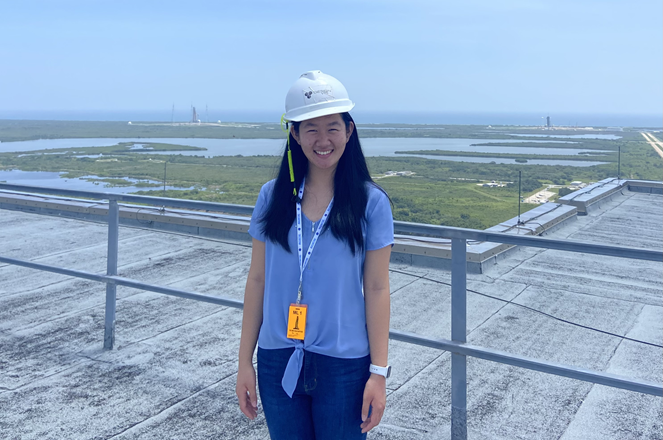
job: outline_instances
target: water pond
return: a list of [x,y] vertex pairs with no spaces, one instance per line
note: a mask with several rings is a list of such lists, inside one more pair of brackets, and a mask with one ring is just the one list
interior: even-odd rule
[[591,134],[569,135],[535,134],[518,134],[510,133],[507,135],[515,136],[519,136],[551,138],[577,139],[592,139],[615,140],[623,138],[617,135],[609,134]]
[[[121,138],[109,139],[95,138],[93,139],[64,139],[42,140],[0,143],[0,152],[27,152],[44,149],[98,146],[111,146],[123,142],[158,142],[207,148],[207,151],[179,151],[157,152],[157,154],[213,157],[214,156],[230,156],[279,155],[283,152],[285,141],[280,139],[209,139],[187,138],[161,138],[139,139]],[[587,150],[572,148],[537,148],[519,147],[518,144],[523,142],[560,143],[566,144],[575,142],[565,141],[531,141],[483,139],[437,138],[366,138],[361,141],[365,156],[397,156],[394,151],[441,150],[467,152],[545,155],[579,155]],[[439,156],[417,155],[427,159],[460,161],[482,163],[515,163],[514,159],[506,159],[459,156]],[[590,166],[604,163],[592,161],[538,160],[528,160],[527,164],[582,166]],[[513,147],[495,146],[479,146],[474,144],[495,142],[515,144]],[[151,153],[148,149],[142,150],[138,144],[135,152]],[[591,150],[596,153],[605,152],[602,150]]]
[[[158,152],[158,154],[179,154],[191,156],[223,156],[242,155],[246,156],[259,155],[280,155],[283,150],[285,141],[280,139],[200,139],[194,138],[106,139],[53,139],[0,143],[0,152],[26,152],[44,149],[85,147],[94,146],[111,146],[123,142],[158,142],[207,148],[207,151],[178,151]],[[550,143],[550,141],[533,141],[482,139],[430,138],[366,138],[361,141],[366,156],[391,156],[396,151],[429,150],[438,150],[530,154],[567,155],[577,154],[585,150],[569,148],[537,148],[519,147],[517,143],[528,142]],[[474,146],[473,144],[497,142],[505,143],[513,143],[514,147],[490,146]],[[551,141],[557,143],[574,143],[569,141]],[[142,148],[138,146],[135,151],[140,152]],[[146,149],[141,151],[152,152]]]
[[430,155],[406,154],[402,155],[400,154],[395,156],[422,158],[436,160],[459,161],[463,162],[486,163],[508,164],[521,165],[549,165],[553,166],[557,165],[568,166],[586,167],[605,164],[606,162],[580,161],[572,160],[537,160],[533,159],[529,160],[525,163],[519,163],[514,160],[516,159],[502,158],[478,157],[446,156]]
[[[116,194],[126,194],[144,190],[148,190],[163,189],[163,186],[152,186],[161,182],[144,179],[137,179],[125,177],[116,177],[134,184],[127,186],[117,186],[103,181],[105,178],[97,176],[84,176],[80,178],[66,178],[60,177],[66,173],[35,171],[7,170],[0,170],[0,183],[37,186],[62,189],[78,190],[102,192],[106,192]],[[194,187],[188,188],[166,186],[166,190],[173,189],[191,189]],[[148,186],[136,186],[136,184],[151,184]]]

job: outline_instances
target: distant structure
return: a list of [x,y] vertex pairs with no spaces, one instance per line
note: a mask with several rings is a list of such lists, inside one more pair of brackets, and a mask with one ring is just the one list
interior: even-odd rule
[[196,109],[195,107],[192,107],[192,118],[191,122],[193,123],[197,123],[198,122],[198,118],[197,114]]
[[551,127],[551,121],[550,116],[547,116],[546,121],[546,126],[549,130]]

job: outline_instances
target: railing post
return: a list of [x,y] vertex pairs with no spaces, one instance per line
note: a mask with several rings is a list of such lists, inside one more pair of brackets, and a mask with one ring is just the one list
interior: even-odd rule
[[[466,343],[466,277],[467,273],[466,250],[466,239],[452,239],[452,280],[451,313],[451,337],[454,342]],[[466,408],[467,394],[466,369],[466,355],[451,353],[451,402],[452,406],[451,417],[451,440],[467,440],[467,412]]]
[[[119,232],[119,209],[117,200],[109,200],[108,219],[108,242],[107,265],[107,275],[117,275],[118,250]],[[116,303],[116,285],[108,283],[106,285],[105,327],[104,338],[104,349],[109,350],[113,350],[115,335]]]

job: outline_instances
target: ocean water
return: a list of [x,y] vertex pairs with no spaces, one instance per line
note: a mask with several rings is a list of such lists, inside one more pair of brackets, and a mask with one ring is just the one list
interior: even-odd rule
[[[659,128],[663,127],[663,116],[654,114],[609,114],[555,113],[546,114],[545,112],[517,113],[473,112],[375,112],[356,110],[351,113],[356,121],[363,124],[380,123],[463,125],[509,125],[542,126],[549,115],[554,126],[634,127]],[[191,117],[189,110],[172,113],[171,108],[160,110],[90,111],[17,111],[0,110],[0,119],[25,120],[58,120],[103,121],[188,122]],[[228,122],[266,122],[279,123],[282,111],[277,110],[269,111],[244,111],[210,110],[206,113],[201,111],[198,118],[203,122],[223,121]]]

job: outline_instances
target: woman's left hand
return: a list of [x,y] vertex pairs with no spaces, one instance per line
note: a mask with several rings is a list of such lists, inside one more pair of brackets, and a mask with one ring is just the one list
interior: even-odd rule
[[[372,373],[366,384],[363,396],[362,417],[363,422],[361,425],[362,433],[366,433],[379,424],[383,415],[386,404],[386,378]],[[370,417],[369,414],[369,407],[370,409]]]

